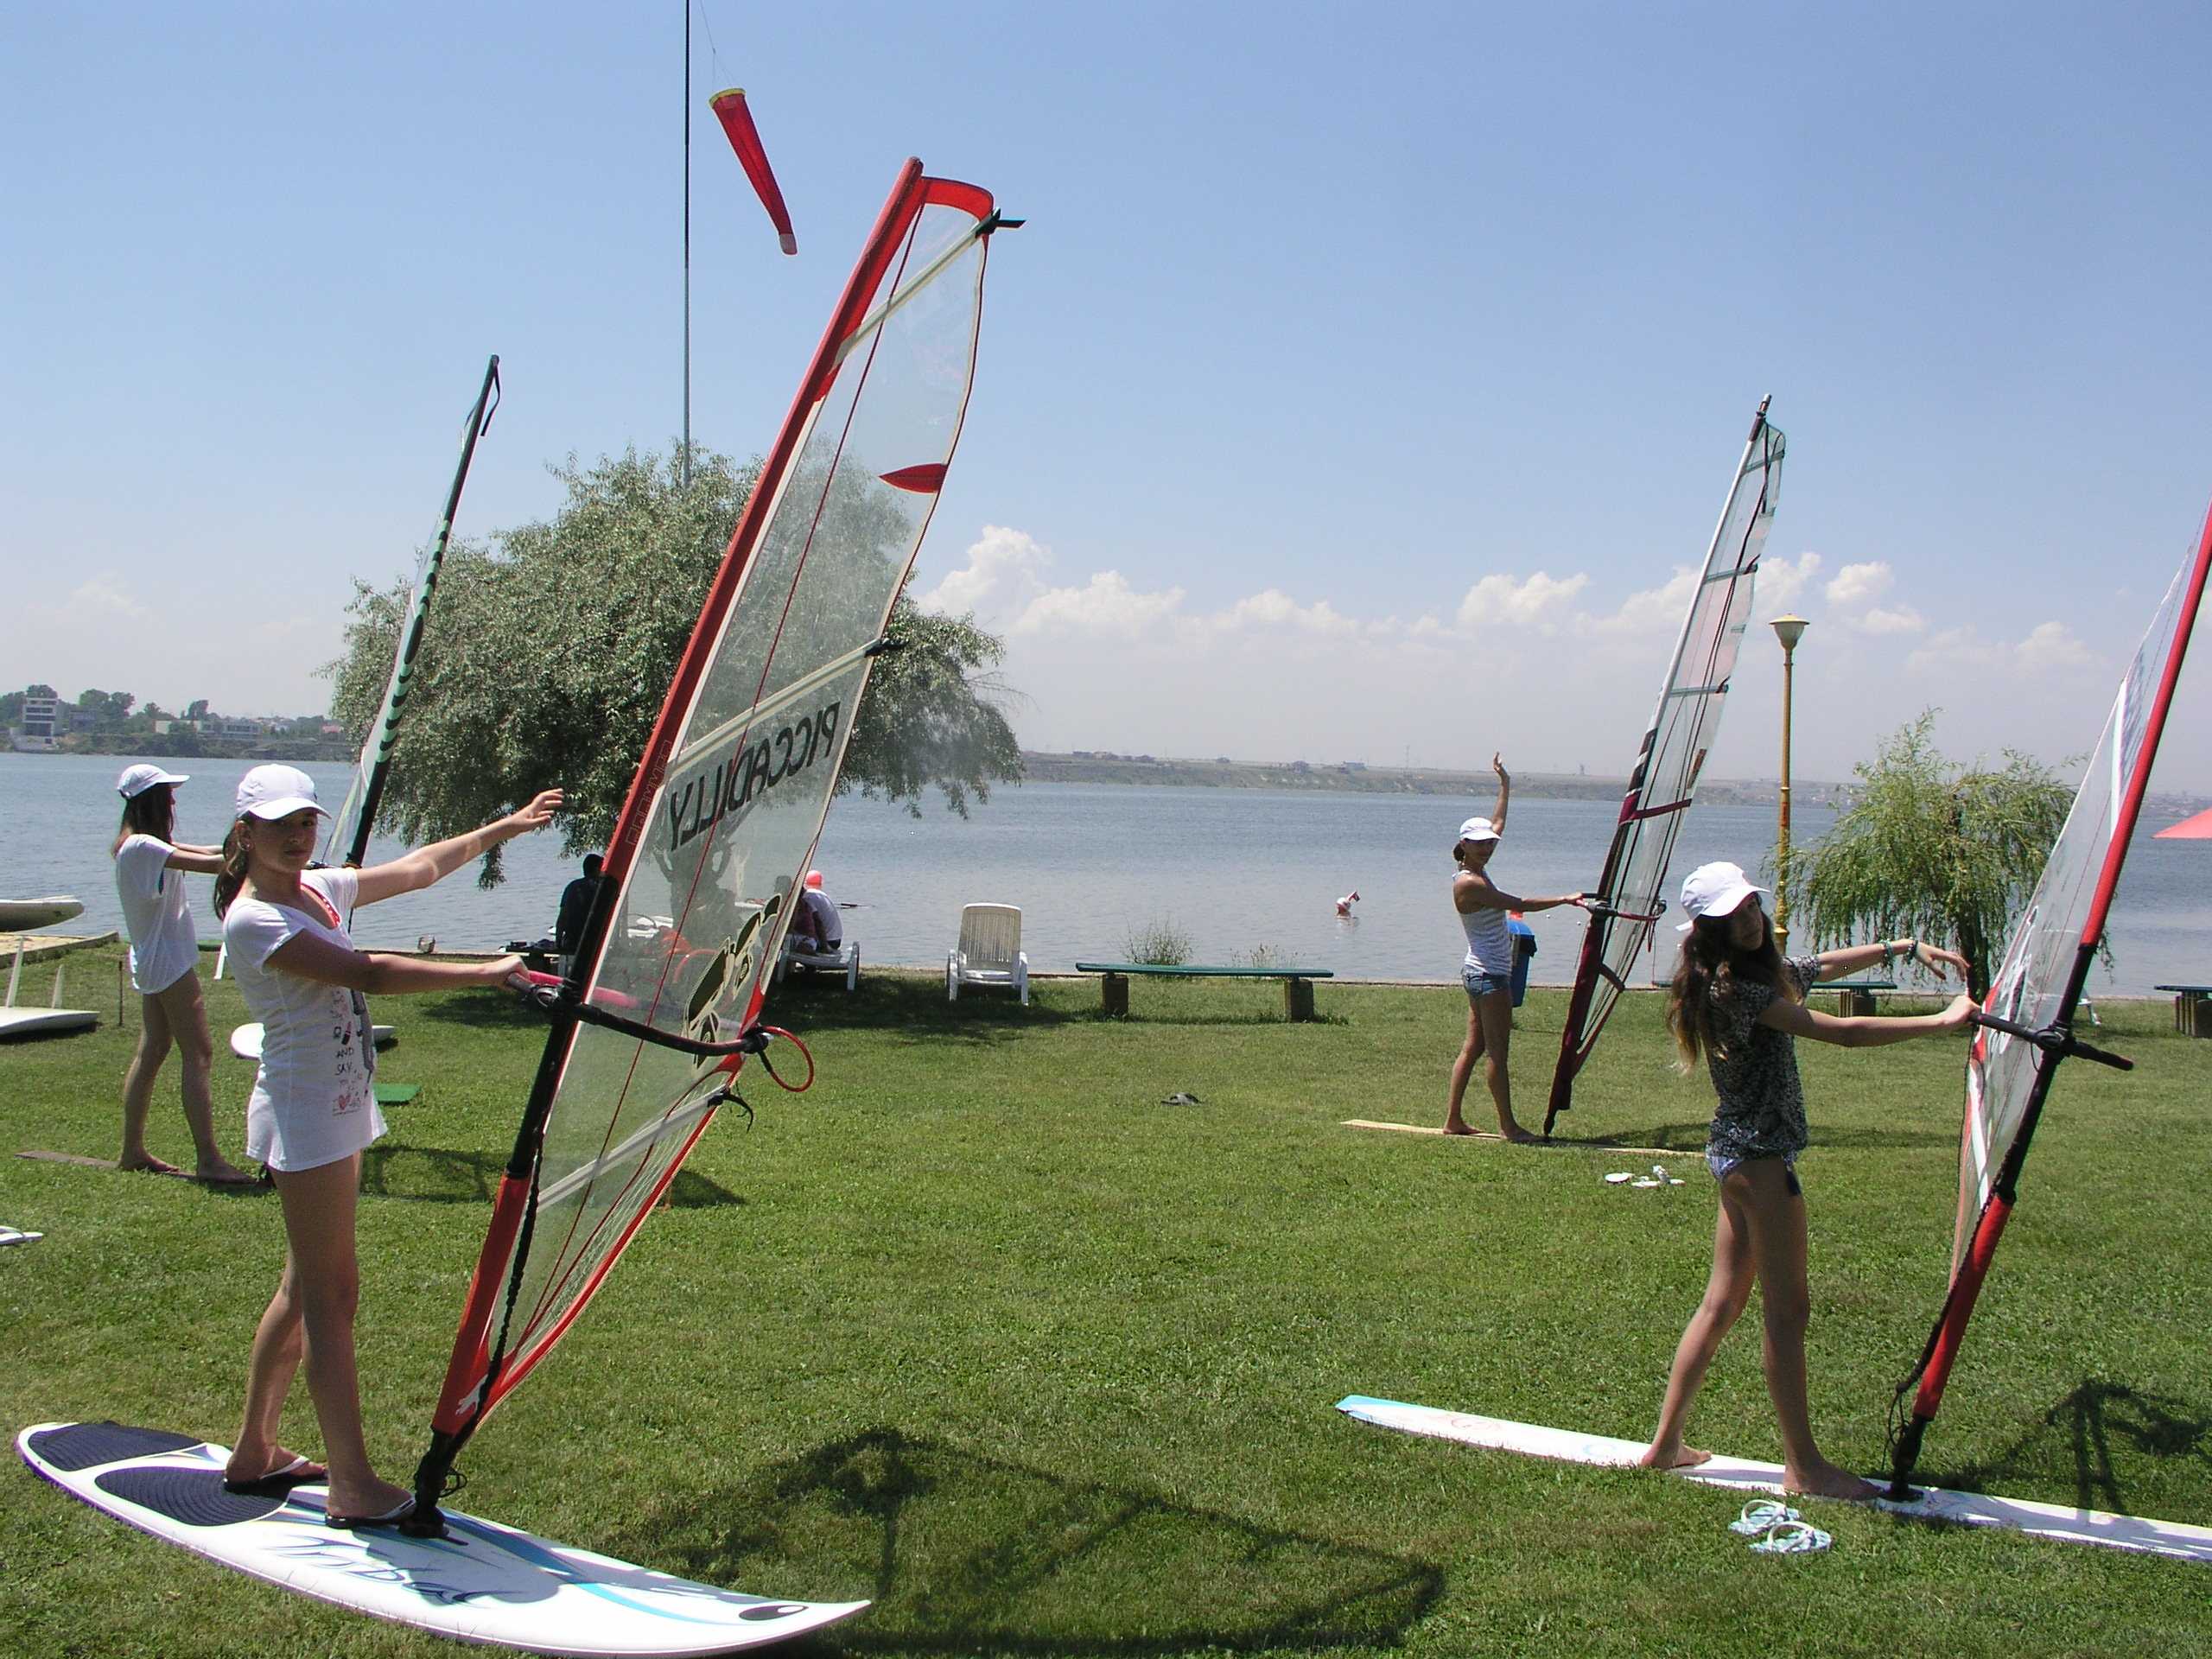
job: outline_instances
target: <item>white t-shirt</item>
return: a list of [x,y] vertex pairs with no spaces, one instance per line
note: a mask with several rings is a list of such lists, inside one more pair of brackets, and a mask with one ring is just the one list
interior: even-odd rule
[[842,924],[836,904],[818,889],[804,889],[802,893],[799,912],[794,919],[793,931],[802,936],[817,940],[827,950],[835,950],[842,945]]
[[246,1154],[284,1173],[319,1167],[367,1147],[386,1130],[374,1097],[372,1030],[365,1000],[359,993],[268,967],[269,957],[302,931],[352,950],[341,918],[355,901],[359,875],[350,869],[321,869],[302,874],[308,906],[302,910],[244,896],[234,901],[225,918],[224,935],[230,963],[247,1008],[264,1027],[262,1058],[248,1109]]
[[114,857],[117,888],[130,941],[130,963],[133,985],[143,995],[157,995],[195,969],[198,954],[197,935],[187,906],[185,871],[167,868],[173,845],[150,836],[134,833],[125,838]]

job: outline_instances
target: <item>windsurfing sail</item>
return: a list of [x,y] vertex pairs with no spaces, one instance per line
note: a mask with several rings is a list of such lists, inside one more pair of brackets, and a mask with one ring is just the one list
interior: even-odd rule
[[2154,839],[2212,840],[2212,809],[2208,809],[2156,833]]
[[358,868],[363,862],[390,771],[413,667],[423,641],[429,613],[479,438],[487,430],[499,397],[499,357],[490,357],[480,391],[465,422],[461,451],[435,533],[419,556],[409,605],[399,631],[392,667],[378,713],[368,730],[341,808],[330,820],[321,852],[322,863]]
[[2075,1039],[2072,1021],[2098,950],[2212,562],[2212,513],[2209,513],[2199,543],[2176,576],[2125,675],[2069,815],[1979,1012],[1967,1067],[1960,1183],[1949,1293],[1918,1363],[1897,1389],[1897,1410],[1917,1384],[1910,1418],[1894,1427],[1891,1497],[1907,1497],[1926,1428],[1936,1415],[1992,1258],[2015,1205],[2018,1176],[2059,1065],[2072,1055],[2126,1069],[2129,1063]]
[[541,1362],[601,1283],[733,1086],[743,1055],[766,1045],[757,1018],[798,887],[811,861],[873,658],[929,521],[961,429],[972,379],[988,239],[1005,220],[981,188],[926,175],[910,160],[877,220],[760,473],[677,667],[606,853],[598,892],[570,976],[549,999],[551,1028],[467,1300],[417,1483],[418,1526],[435,1527],[435,1504],[454,1456],[488,1413]]
[[781,251],[787,255],[796,255],[797,246],[791,217],[741,87],[731,88],[715,94],[709,104],[723,129],[726,136],[778,233]]
[[1785,448],[1784,435],[1766,420],[1770,398],[1761,402],[1688,606],[1679,639],[1625,792],[1605,865],[1586,908],[1589,916],[1544,1124],[1546,1135],[1570,1105],[1574,1082],[1626,985],[1634,961],[1652,938],[1674,847],[1717,729],[1752,602],[1757,568],[1776,511]]

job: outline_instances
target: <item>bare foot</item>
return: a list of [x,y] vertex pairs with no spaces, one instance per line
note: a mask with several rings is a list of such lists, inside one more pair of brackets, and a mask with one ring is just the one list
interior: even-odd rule
[[120,1171],[130,1173],[147,1173],[169,1176],[179,1176],[183,1173],[179,1167],[148,1154],[134,1158],[119,1159],[117,1166]]
[[1824,1462],[1804,1470],[1785,1470],[1783,1486],[1785,1493],[1870,1503],[1882,1495],[1881,1488],[1839,1466]]
[[1503,1139],[1511,1144],[1536,1144],[1541,1141],[1542,1137],[1515,1123],[1503,1127],[1501,1133]]
[[1645,1451],[1638,1459],[1638,1467],[1668,1470],[1692,1467],[1709,1461],[1713,1454],[1708,1451],[1678,1445],[1671,1448],[1662,1448],[1656,1445]]
[[193,1179],[212,1185],[252,1185],[257,1178],[225,1160],[219,1160],[213,1165],[202,1164],[195,1168]]
[[1454,1135],[1471,1135],[1478,1132],[1463,1120],[1451,1119],[1444,1127],[1443,1133]]

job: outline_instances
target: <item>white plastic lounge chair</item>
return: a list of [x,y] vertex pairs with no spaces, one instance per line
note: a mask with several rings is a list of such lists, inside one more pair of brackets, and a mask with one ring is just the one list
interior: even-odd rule
[[946,983],[949,1001],[957,1001],[963,984],[1014,988],[1025,1006],[1029,1001],[1027,958],[1020,948],[1021,911],[1017,906],[986,903],[963,906],[958,946],[947,955]]
[[848,938],[834,950],[823,952],[810,952],[796,950],[791,935],[787,934],[774,973],[774,979],[780,983],[793,965],[816,970],[843,972],[848,992],[856,989],[860,963],[857,942]]

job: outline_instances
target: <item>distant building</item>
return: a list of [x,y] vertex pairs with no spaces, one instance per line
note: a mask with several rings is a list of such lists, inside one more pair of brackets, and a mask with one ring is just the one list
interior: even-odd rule
[[13,736],[13,747],[18,752],[52,752],[59,749],[59,737],[66,728],[65,706],[58,697],[26,695]]

